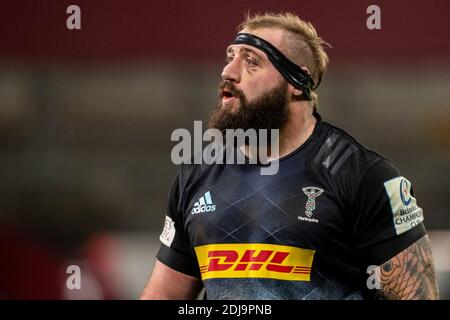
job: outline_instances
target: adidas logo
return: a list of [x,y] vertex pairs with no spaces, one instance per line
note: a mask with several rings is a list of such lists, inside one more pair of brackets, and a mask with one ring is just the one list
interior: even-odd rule
[[206,212],[211,212],[215,211],[216,207],[217,206],[213,204],[211,196],[210,191],[208,191],[196,202],[195,203],[193,208],[190,214],[194,214]]

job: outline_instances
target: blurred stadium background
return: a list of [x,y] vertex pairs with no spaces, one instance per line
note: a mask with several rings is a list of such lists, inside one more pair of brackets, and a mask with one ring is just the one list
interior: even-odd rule
[[[325,119],[347,130],[367,146],[390,158],[412,182],[431,237],[442,298],[450,299],[450,221],[449,217],[450,179],[450,43],[448,39],[450,3],[445,0],[415,1],[268,1],[254,0],[203,1],[197,0],[181,1],[47,1],[2,0],[0,4],[0,299],[137,299],[145,284],[153,265],[163,220],[168,190],[176,169],[170,160],[170,133],[177,128],[193,128],[193,120],[206,120],[216,101],[216,90],[224,60],[224,52],[245,12],[291,11],[313,22],[322,37],[332,44],[330,69],[320,88],[320,112]],[[66,267],[72,264],[80,265],[82,273],[82,290],[66,290]],[[66,7],[76,3],[81,9],[81,30],[69,31],[66,27]],[[366,8],[372,4],[380,5],[382,30],[366,29]]]

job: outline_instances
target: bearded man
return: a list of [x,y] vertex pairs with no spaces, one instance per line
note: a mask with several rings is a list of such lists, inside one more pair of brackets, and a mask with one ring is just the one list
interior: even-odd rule
[[[238,33],[226,50],[226,61],[219,90],[220,101],[209,121],[209,127],[224,131],[228,129],[279,129],[278,153],[270,155],[269,160],[278,162],[279,170],[275,175],[261,175],[259,168],[265,164],[243,164],[181,165],[171,188],[161,242],[154,271],[142,295],[141,299],[195,299],[204,286],[206,299],[437,299],[438,292],[429,239],[423,223],[423,213],[416,200],[411,184],[389,160],[363,146],[344,131],[322,120],[317,110],[318,96],[316,91],[325,73],[329,59],[324,49],[327,44],[320,38],[312,24],[292,14],[259,14],[246,19],[238,28]],[[241,151],[251,159],[250,149],[240,146]]]

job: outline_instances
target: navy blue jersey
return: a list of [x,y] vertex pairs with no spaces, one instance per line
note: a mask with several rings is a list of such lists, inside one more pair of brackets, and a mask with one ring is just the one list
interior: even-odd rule
[[305,143],[293,152],[279,160],[279,172],[274,175],[260,175],[260,164],[247,164],[185,165],[181,166],[171,188],[164,229],[160,237],[162,244],[157,256],[158,260],[175,270],[202,279],[209,299],[369,299],[375,297],[375,292],[366,286],[368,266],[382,264],[425,235],[422,210],[416,203],[410,181],[402,176],[391,162],[360,144],[345,132],[323,121],[319,118],[313,133]]

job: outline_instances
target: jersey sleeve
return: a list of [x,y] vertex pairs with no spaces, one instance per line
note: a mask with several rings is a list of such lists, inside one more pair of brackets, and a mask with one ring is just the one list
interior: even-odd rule
[[198,263],[193,253],[188,236],[185,231],[184,224],[182,202],[181,172],[179,170],[172,184],[169,195],[165,219],[163,230],[160,236],[161,245],[156,257],[160,262],[177,271],[196,277],[200,278]]
[[374,164],[367,172],[361,181],[354,201],[352,238],[357,252],[364,263],[379,265],[387,261],[405,249],[425,235],[426,231],[423,222],[423,211],[417,204],[412,187],[411,182],[400,174],[397,168],[384,158]]

